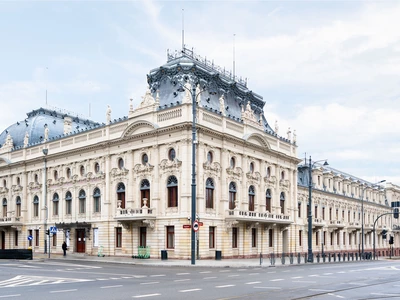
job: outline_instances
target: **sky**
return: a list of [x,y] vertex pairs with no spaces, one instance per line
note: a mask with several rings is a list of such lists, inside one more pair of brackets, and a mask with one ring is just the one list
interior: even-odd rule
[[231,70],[233,65],[233,45],[235,45],[235,73],[248,79],[248,88],[263,97],[265,117],[272,127],[278,121],[280,135],[285,136],[289,127],[296,130],[298,158],[311,157],[314,161],[327,159],[331,167],[371,182],[383,180],[400,185],[400,111],[400,1],[137,1],[0,1],[0,132],[15,122],[25,119],[27,112],[45,106],[64,109],[100,122],[104,122],[107,105],[112,107],[112,119],[128,115],[129,99],[133,98],[134,107],[138,105],[147,88],[146,77],[149,71],[166,63],[167,51],[181,50],[183,28],[185,46],[218,65]]

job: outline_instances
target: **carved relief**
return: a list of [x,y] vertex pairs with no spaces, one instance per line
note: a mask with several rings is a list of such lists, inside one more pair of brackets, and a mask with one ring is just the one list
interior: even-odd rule
[[181,164],[182,166],[182,161],[178,160],[179,159],[175,159],[172,161],[167,159],[163,159],[159,165],[160,169],[164,170],[176,168],[180,168]]

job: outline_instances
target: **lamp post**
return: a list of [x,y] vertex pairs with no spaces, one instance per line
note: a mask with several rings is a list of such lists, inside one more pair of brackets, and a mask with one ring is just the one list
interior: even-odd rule
[[178,90],[178,91],[183,92],[186,90],[191,94],[192,98],[192,157],[191,192],[191,251],[191,264],[195,266],[196,254],[196,232],[193,225],[196,220],[196,163],[195,159],[196,151],[196,144],[198,143],[196,139],[196,125],[197,103],[197,98],[204,90],[204,88],[196,94],[196,84],[194,81],[191,87],[191,90],[182,84]]
[[[364,258],[364,204],[363,206],[364,200],[364,193],[365,189],[369,186],[365,186],[362,190],[361,207],[361,221],[362,225],[361,230],[361,256],[363,260]],[[370,186],[374,186],[381,183],[385,182],[387,180],[381,180],[381,181],[374,183]]]
[[[43,178],[43,197],[45,213],[44,220],[44,252],[46,255],[47,251],[47,234],[46,236],[47,228],[48,211],[47,202],[47,159],[48,149],[44,148],[42,151],[44,158]],[[49,242],[49,248],[50,246],[50,240]],[[50,251],[49,254],[50,256]]]
[[311,157],[310,155],[309,162],[309,199],[308,220],[308,250],[307,261],[309,262],[313,262],[312,243],[312,169],[315,164],[319,162],[325,161],[323,165],[325,166],[329,165],[326,159],[313,162],[312,164],[312,160]]

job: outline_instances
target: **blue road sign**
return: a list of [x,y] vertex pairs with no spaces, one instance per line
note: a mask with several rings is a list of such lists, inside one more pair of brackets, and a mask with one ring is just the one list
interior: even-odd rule
[[33,239],[32,235],[30,235],[27,237],[29,241],[33,240]]
[[51,227],[50,228],[50,233],[55,234],[57,233],[57,227],[53,226]]

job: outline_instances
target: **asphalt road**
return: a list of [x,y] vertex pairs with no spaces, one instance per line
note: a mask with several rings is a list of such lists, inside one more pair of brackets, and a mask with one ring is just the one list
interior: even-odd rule
[[22,261],[0,260],[0,299],[61,300],[110,299],[188,299],[192,300],[223,299],[400,299],[400,261],[349,262],[345,263],[283,266],[279,267],[246,268],[188,267],[161,267],[105,263],[54,260],[36,261]]

